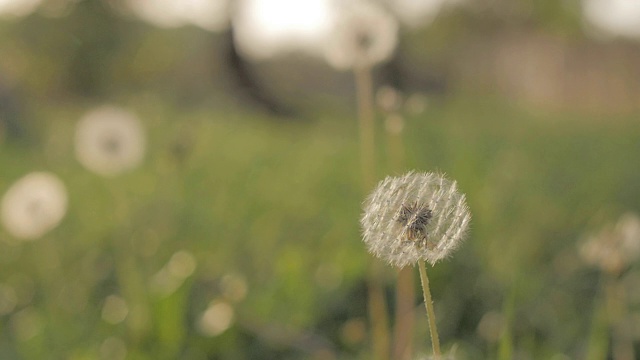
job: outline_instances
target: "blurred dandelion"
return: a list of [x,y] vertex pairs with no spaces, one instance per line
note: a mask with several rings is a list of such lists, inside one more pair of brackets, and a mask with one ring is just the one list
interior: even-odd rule
[[32,240],[40,237],[57,226],[65,216],[67,209],[67,191],[62,181],[52,173],[44,172],[32,172],[15,182],[5,194],[0,205],[0,216],[3,224],[9,233],[18,238],[26,240]]
[[[601,304],[595,308],[595,319],[603,319],[607,322],[593,320],[595,330],[599,326],[606,326],[611,333],[602,332],[603,336],[607,336],[609,340],[601,342],[605,344],[609,343],[614,359],[629,359],[636,358],[633,343],[626,321],[629,317],[629,305],[625,287],[624,280],[621,276],[640,256],[640,219],[637,214],[627,213],[621,217],[615,225],[606,227],[599,232],[588,237],[579,247],[579,253],[585,263],[592,266],[599,267],[603,275],[603,280],[600,284],[603,298]],[[598,350],[591,349],[592,354]],[[601,333],[593,331],[593,335]]]
[[127,355],[127,349],[126,345],[124,341],[118,337],[113,336],[108,338],[103,341],[99,349],[100,355],[100,359],[109,360],[122,360],[126,359]]
[[232,306],[223,301],[213,301],[202,315],[198,324],[199,329],[204,335],[211,336],[217,336],[225,331],[233,324],[234,318],[234,310]]
[[388,177],[379,183],[377,187],[365,202],[361,222],[364,240],[369,252],[397,267],[413,264],[421,260],[428,261],[432,265],[450,255],[461,243],[466,235],[471,216],[469,212],[464,194],[459,192],[455,181],[448,180],[443,175],[435,173],[417,173],[411,172],[401,177]]
[[32,307],[28,307],[12,315],[11,322],[13,333],[16,338],[21,341],[28,341],[42,332],[44,326],[44,322],[41,314],[37,310]]
[[376,92],[376,104],[384,113],[388,114],[397,113],[400,109],[403,101],[401,93],[396,88],[389,86],[384,85],[378,88]]
[[387,116],[384,123],[385,129],[390,135],[397,136],[401,134],[404,128],[404,119],[400,115],[394,114],[390,114],[392,115]]
[[640,21],[638,21],[640,14],[640,1],[635,0],[582,0],[582,7],[583,15],[586,25],[590,25],[596,29],[588,29],[599,31],[594,35],[605,36],[618,36],[630,38],[636,38],[640,37]]
[[160,297],[165,297],[175,292],[184,282],[188,278],[193,274],[197,266],[197,260],[189,251],[181,250],[172,255],[172,256],[168,263],[155,274],[151,280],[150,287],[151,292]]
[[332,35],[329,40],[325,51],[325,57],[329,64],[340,70],[345,70],[360,67],[369,67],[382,62],[390,58],[396,48],[397,42],[398,25],[396,19],[380,7],[370,2],[357,1],[345,5],[344,11],[336,18]]
[[75,150],[78,161],[89,170],[104,176],[114,176],[134,168],[140,164],[144,156],[145,150],[145,138],[143,129],[138,118],[133,114],[125,109],[113,106],[102,106],[91,111],[84,116],[77,125],[75,139]]
[[412,115],[419,115],[425,111],[429,104],[428,98],[425,94],[419,93],[414,93],[409,96],[406,101],[404,105],[408,113]]
[[105,300],[102,309],[101,316],[104,321],[108,323],[113,325],[118,324],[125,320],[129,312],[129,307],[124,299],[116,295],[109,295]]
[[246,296],[248,292],[248,287],[246,279],[242,274],[233,272],[224,275],[221,280],[220,283],[221,292],[225,298],[232,302],[238,302],[243,300]]
[[606,227],[598,233],[589,236],[579,247],[579,253],[584,262],[590,265],[599,267],[602,270],[611,274],[619,274],[622,270],[640,257],[640,218],[635,214],[631,213],[627,213],[619,219],[615,226]]
[[26,16],[30,14],[36,10],[40,4],[41,4],[42,0],[4,0],[0,2],[0,17],[17,17]]

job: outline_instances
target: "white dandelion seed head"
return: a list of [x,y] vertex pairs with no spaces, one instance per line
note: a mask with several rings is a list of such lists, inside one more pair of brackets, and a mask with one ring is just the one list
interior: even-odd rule
[[450,255],[461,243],[466,235],[471,218],[464,194],[458,191],[456,182],[452,181],[437,173],[418,173],[410,172],[400,177],[388,177],[380,182],[364,203],[364,212],[361,219],[363,238],[369,252],[397,267],[403,267],[422,260],[434,264]]
[[366,66],[372,66],[388,59],[393,53],[397,45],[398,25],[393,16],[380,7],[370,2],[356,1],[345,4],[344,9],[336,18],[331,36],[326,46],[325,57],[329,64],[339,70],[344,70]]
[[144,131],[138,118],[127,110],[113,106],[102,106],[87,113],[77,124],[75,139],[75,150],[78,161],[89,170],[104,176],[114,176],[134,168],[140,164],[143,159],[145,151],[145,140]]
[[53,174],[46,172],[32,172],[16,181],[5,194],[0,204],[0,216],[3,224],[7,231],[17,238],[25,240],[33,240],[40,237],[57,226],[61,221],[66,213],[68,200],[66,188],[61,180]]

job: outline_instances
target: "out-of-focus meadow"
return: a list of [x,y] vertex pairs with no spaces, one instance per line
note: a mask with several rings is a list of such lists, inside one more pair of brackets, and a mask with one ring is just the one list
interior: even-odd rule
[[[16,1],[0,1],[0,194],[6,194],[15,182],[32,172],[55,174],[65,186],[68,202],[60,223],[24,241],[4,226],[0,229],[0,359],[371,359],[374,346],[368,320],[367,277],[374,260],[362,244],[359,225],[362,202],[371,189],[363,189],[353,75],[330,67],[302,30],[282,44],[274,40],[310,23],[302,15],[322,1],[235,2],[231,25],[220,1],[189,1],[196,11],[170,5],[171,1]],[[373,69],[375,88],[393,86],[401,96],[391,121],[382,109],[376,108],[376,181],[411,170],[441,171],[458,181],[473,215],[469,238],[451,258],[429,269],[442,347],[462,359],[632,359],[640,353],[640,272],[637,255],[640,232],[636,213],[640,210],[640,43],[640,3],[625,10],[607,8],[606,1],[449,1],[411,9],[411,1],[381,2],[399,22],[399,41],[393,57]],[[91,168],[80,153],[78,123],[96,108],[104,105],[125,109],[140,120],[145,155],[120,173]],[[411,359],[431,351],[421,296],[416,295]],[[392,330],[394,325],[397,269],[380,264]],[[250,16],[243,13],[243,5],[261,9]],[[627,247],[614,247],[622,236]]]

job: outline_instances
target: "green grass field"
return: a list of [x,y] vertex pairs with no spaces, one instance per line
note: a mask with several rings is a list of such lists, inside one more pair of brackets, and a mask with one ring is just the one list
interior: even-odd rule
[[[147,129],[147,153],[143,166],[115,178],[103,178],[87,171],[75,160],[73,147],[74,123],[88,107],[41,106],[32,112],[32,140],[25,144],[6,141],[0,145],[0,192],[6,191],[13,181],[32,170],[54,171],[66,184],[70,199],[68,214],[61,225],[36,242],[19,242],[0,229],[0,309],[0,359],[122,359],[174,359],[370,359],[372,346],[368,336],[365,281],[367,269],[373,259],[360,239],[359,220],[364,193],[361,186],[356,119],[347,111],[319,114],[313,121],[281,123],[253,113],[202,108],[177,109],[153,97],[130,99],[126,104],[142,118]],[[469,203],[473,217],[469,239],[452,258],[431,269],[431,282],[443,349],[455,346],[460,359],[595,359],[607,347],[610,331],[601,314],[601,273],[580,263],[577,246],[587,234],[617,220],[621,214],[640,210],[640,126],[636,114],[619,117],[544,112],[507,103],[493,97],[466,95],[433,102],[424,113],[407,117],[403,136],[407,170],[442,171],[457,180]],[[223,332],[202,330],[202,316],[213,301],[231,305],[233,320]],[[415,353],[429,353],[430,345],[421,297],[416,299]],[[377,131],[377,180],[393,174],[382,124]],[[392,320],[396,269],[386,267],[384,277]],[[231,276],[246,285],[246,296],[231,296],[225,280]],[[162,283],[167,266],[188,269],[175,283]],[[191,274],[189,264],[169,261],[180,250],[197,265]],[[629,316],[640,316],[640,299],[629,300]],[[639,277],[637,263],[623,275]],[[109,308],[106,298],[113,295],[121,301]],[[630,332],[638,349],[640,332]]]

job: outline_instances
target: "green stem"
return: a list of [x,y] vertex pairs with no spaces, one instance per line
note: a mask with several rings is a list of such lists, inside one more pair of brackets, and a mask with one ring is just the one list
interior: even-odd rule
[[373,98],[373,86],[371,74],[371,69],[368,67],[356,67],[354,70],[356,84],[356,88],[358,107],[358,113],[360,140],[360,152],[361,162],[365,191],[369,191],[374,184],[375,174],[374,158],[375,146],[375,140]]
[[393,353],[393,359],[408,359],[412,357],[412,338],[414,323],[415,291],[414,275],[412,267],[405,267],[399,271],[398,276],[396,292],[396,311]]
[[[368,192],[375,184],[375,132],[373,100],[373,86],[370,67],[363,66],[354,68],[356,88],[360,142],[360,159],[362,168],[363,184],[364,191]],[[388,323],[386,302],[377,265],[374,261],[371,266],[368,280],[369,284],[368,302],[369,308],[369,313],[372,329],[374,360],[388,360],[390,352]]]
[[429,287],[429,282],[426,271],[425,266],[423,261],[418,261],[422,287],[429,324],[431,339],[433,347],[434,357],[435,360],[439,360],[441,357],[439,338],[436,326],[434,309],[433,308],[433,304]]

